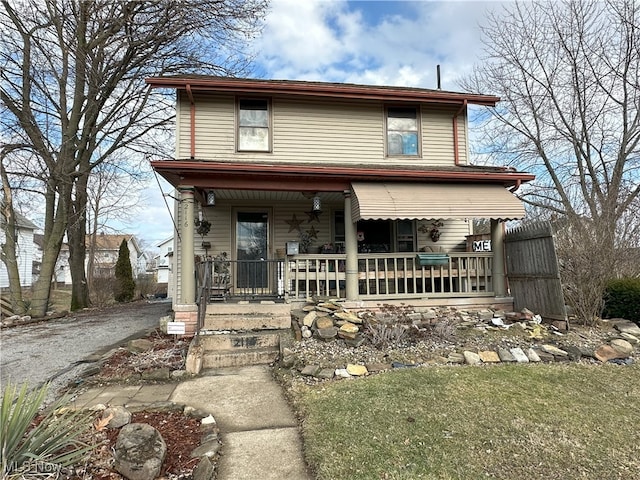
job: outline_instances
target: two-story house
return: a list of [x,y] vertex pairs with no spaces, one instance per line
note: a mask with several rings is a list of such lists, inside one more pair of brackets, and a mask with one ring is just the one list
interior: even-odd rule
[[[188,322],[195,321],[196,280],[193,272],[199,259],[222,258],[229,273],[228,297],[281,299],[287,303],[301,302],[313,295],[341,298],[358,306],[401,300],[406,303],[477,305],[508,301],[504,267],[503,221],[524,217],[524,207],[512,192],[535,177],[509,168],[470,166],[467,105],[495,106],[499,97],[414,88],[294,81],[259,80],[201,76],[147,78],[149,86],[177,91],[176,158],[151,162],[154,169],[176,188],[176,274],[177,290],[173,308]],[[468,252],[466,238],[473,234],[473,218],[491,219],[492,252]]]

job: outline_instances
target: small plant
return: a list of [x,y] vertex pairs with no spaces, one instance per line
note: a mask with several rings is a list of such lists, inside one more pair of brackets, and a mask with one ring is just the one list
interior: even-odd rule
[[0,458],[1,478],[19,478],[39,472],[58,472],[63,468],[78,464],[93,447],[81,441],[81,437],[91,428],[91,413],[73,410],[64,406],[67,399],[61,398],[41,414],[41,410],[48,390],[47,384],[35,390],[29,391],[25,383],[19,388],[11,384],[6,384],[1,400],[0,411]]
[[365,335],[374,347],[381,349],[393,346],[400,346],[407,335],[407,328],[403,325],[392,325],[383,323],[377,324],[368,323],[366,328]]

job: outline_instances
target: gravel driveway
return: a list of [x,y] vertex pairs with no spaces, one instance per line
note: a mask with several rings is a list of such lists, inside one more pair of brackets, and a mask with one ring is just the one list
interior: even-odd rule
[[140,336],[150,329],[158,325],[159,318],[171,312],[171,302],[140,302],[116,306],[108,309],[80,314],[59,319],[1,329],[0,334],[0,385],[3,389],[9,381],[20,384],[26,381],[32,388],[50,380],[52,384],[50,396],[54,395],[58,390],[77,378],[95,362],[104,353],[133,337]]

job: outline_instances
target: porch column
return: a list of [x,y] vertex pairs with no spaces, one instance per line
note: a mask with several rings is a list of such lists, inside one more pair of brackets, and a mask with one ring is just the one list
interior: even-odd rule
[[505,265],[504,236],[503,222],[497,220],[491,219],[490,223],[493,258],[492,267],[492,276],[493,288],[496,296],[506,296]]
[[195,304],[195,273],[194,250],[195,219],[194,212],[194,187],[186,186],[179,186],[178,189],[180,193],[180,222],[179,226],[181,259],[180,290],[180,304]]
[[358,300],[359,295],[358,282],[358,248],[356,226],[351,219],[351,191],[344,191],[344,198],[345,244],[346,261],[345,266],[345,272],[346,282],[345,287],[347,300]]

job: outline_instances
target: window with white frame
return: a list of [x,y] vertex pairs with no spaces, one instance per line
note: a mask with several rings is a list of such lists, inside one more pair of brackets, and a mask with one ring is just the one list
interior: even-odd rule
[[419,156],[419,134],[418,109],[415,107],[388,107],[386,112],[387,153],[388,156]]
[[238,104],[238,140],[237,147],[238,151],[255,151],[266,152],[270,151],[270,122],[269,101],[265,99],[239,99]]

